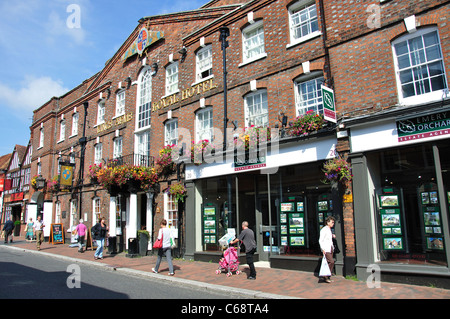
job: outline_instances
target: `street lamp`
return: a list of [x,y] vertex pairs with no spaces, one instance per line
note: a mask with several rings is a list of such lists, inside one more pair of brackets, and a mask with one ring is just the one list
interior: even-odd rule
[[39,189],[43,189],[45,186],[45,178],[43,178],[40,174],[40,176],[36,178],[36,188]]

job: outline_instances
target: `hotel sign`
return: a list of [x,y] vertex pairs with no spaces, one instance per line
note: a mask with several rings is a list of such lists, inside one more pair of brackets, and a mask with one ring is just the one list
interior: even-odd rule
[[446,110],[438,113],[423,115],[406,119],[398,120],[397,119],[396,123],[398,134],[398,141],[402,142],[426,138],[429,138],[437,136],[450,134],[450,110]]
[[132,120],[133,116],[133,113],[128,113],[115,118],[109,121],[98,125],[97,128],[97,133],[100,133],[113,127],[116,126],[126,123]]
[[179,102],[200,94],[210,91],[210,90],[218,87],[218,84],[213,83],[213,79],[205,81],[191,87],[192,88],[185,89],[180,92],[174,94],[163,98],[157,102],[153,103],[152,108],[152,112],[154,112],[165,108],[178,103]]

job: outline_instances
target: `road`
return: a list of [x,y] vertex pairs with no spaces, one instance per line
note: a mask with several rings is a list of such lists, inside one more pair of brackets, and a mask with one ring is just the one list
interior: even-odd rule
[[0,245],[0,299],[87,299],[228,299],[237,299],[239,295],[224,294],[219,292],[183,285],[176,284],[153,278],[142,277],[106,269],[102,267],[54,258],[44,255],[9,249]]

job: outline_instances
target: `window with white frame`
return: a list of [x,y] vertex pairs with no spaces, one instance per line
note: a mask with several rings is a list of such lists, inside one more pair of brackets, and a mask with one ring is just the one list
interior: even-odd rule
[[40,134],[39,147],[43,147],[44,145],[44,128],[41,128],[40,130]]
[[176,199],[176,196],[172,194],[165,194],[166,204],[166,216],[167,222],[169,227],[177,229],[178,225],[178,203]]
[[152,98],[151,94],[152,86],[151,69],[148,67],[141,72],[139,83],[138,92],[138,129],[147,127],[150,125],[151,113],[151,98]]
[[64,120],[60,122],[60,135],[59,140],[62,141],[65,139],[65,130],[66,124],[65,120]]
[[42,165],[43,164],[39,163],[37,165],[37,174],[40,175],[42,174]]
[[58,201],[56,203],[55,219],[55,223],[61,223],[61,203],[62,202]]
[[166,69],[166,95],[170,95],[175,93],[178,92],[178,62],[172,62]]
[[74,136],[78,134],[78,127],[79,113],[74,113],[72,117],[72,132],[71,136]]
[[247,128],[253,125],[257,127],[268,126],[269,121],[268,112],[268,106],[267,89],[260,89],[255,92],[250,93],[245,96],[245,124]]
[[125,95],[126,91],[124,90],[120,90],[116,95],[116,116],[119,116],[125,114]]
[[211,76],[212,74],[212,45],[208,45],[198,51],[196,55],[196,68],[197,72],[196,79],[198,81],[200,81]]
[[264,34],[263,21],[259,21],[249,26],[243,30],[243,62],[253,61],[261,57],[266,56],[265,52],[264,41]]
[[98,103],[97,114],[97,125],[105,122],[105,104],[104,100],[103,100]]
[[136,148],[136,155],[134,161],[134,165],[149,166],[150,164],[150,133],[149,131],[145,131],[136,135],[135,144],[136,142],[135,150]]
[[100,164],[102,161],[102,143],[99,143],[95,145],[94,150],[95,154],[94,155],[94,163],[96,164]]
[[95,197],[93,200],[92,218],[92,221],[93,225],[97,223],[99,219],[101,212],[101,200],[99,197]]
[[72,231],[72,227],[76,226],[75,225],[75,221],[78,220],[77,214],[78,208],[78,203],[76,199],[70,201],[70,228]]
[[404,103],[409,104],[421,103],[427,101],[441,99],[444,90],[447,89],[447,82],[445,73],[443,56],[438,32],[436,28],[426,28],[404,36],[394,41],[392,45],[393,50],[399,96],[399,100]]
[[300,41],[305,40],[320,34],[318,22],[318,18],[316,6],[315,1],[307,0],[300,0],[289,7],[289,13],[290,35],[291,43],[302,42]]
[[320,74],[312,74],[309,76],[305,76],[294,82],[295,90],[295,95],[296,111],[297,117],[311,110],[320,115],[323,111],[323,103],[322,99],[321,86],[324,81],[324,77]]
[[165,142],[164,140],[165,145],[177,145],[178,141],[178,119],[173,119],[165,123]]
[[197,112],[196,115],[196,141],[207,140],[210,142],[214,141],[213,140],[213,112],[212,107],[208,107]]
[[118,137],[114,139],[114,143],[113,158],[115,159],[120,158],[122,157],[123,143],[123,137]]

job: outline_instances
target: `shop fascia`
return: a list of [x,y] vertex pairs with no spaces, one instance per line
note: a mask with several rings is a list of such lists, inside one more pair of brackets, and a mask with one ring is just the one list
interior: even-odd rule
[[192,97],[198,95],[205,93],[219,86],[213,82],[213,79],[209,79],[209,80],[199,83],[191,87],[166,97],[164,97],[160,100],[152,105],[152,112],[154,112],[176,104],[187,99]]
[[398,133],[398,141],[401,142],[417,139],[427,138],[440,135],[446,135],[450,134],[450,109],[448,109],[440,112],[420,115],[421,116],[411,117],[407,118],[398,120],[396,122]]

